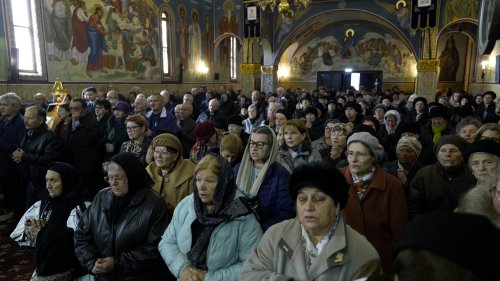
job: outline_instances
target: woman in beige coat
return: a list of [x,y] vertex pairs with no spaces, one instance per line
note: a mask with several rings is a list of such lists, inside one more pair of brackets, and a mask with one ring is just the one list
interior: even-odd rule
[[348,194],[348,186],[344,177],[337,169],[316,162],[306,164],[295,169],[290,178],[289,187],[290,193],[296,205],[297,217],[277,224],[268,229],[258,246],[252,253],[244,264],[240,274],[239,281],[254,280],[314,280],[318,281],[335,280],[353,280],[369,276],[381,271],[379,256],[374,248],[363,236],[346,224],[341,210],[345,205]]
[[153,139],[152,146],[154,157],[154,161],[147,166],[146,170],[154,182],[153,189],[166,201],[168,210],[172,215],[176,206],[183,198],[192,193],[192,187],[191,183],[194,173],[195,164],[188,160],[182,158],[182,145],[176,136],[168,133],[164,133],[157,136]]

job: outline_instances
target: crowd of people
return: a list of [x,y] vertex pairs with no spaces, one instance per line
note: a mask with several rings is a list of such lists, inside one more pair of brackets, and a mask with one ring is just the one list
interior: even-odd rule
[[[209,91],[203,85],[179,96],[165,90],[147,95],[133,91],[126,96],[113,89],[105,93],[92,87],[84,89],[79,97],[64,96],[49,102],[42,93],[35,94],[32,103],[26,104],[14,93],[0,94],[0,191],[4,195],[5,210],[1,210],[0,221],[13,217],[18,223],[11,236],[20,247],[35,248],[36,264],[32,280],[137,280],[352,280],[363,278],[370,280],[443,280],[443,276],[458,280],[500,280],[498,272],[474,259],[481,254],[469,244],[464,254],[455,251],[465,244],[480,243],[493,252],[500,248],[496,238],[500,225],[500,101],[492,90],[473,96],[463,91],[438,92],[432,101],[394,88],[378,93],[366,90],[330,91],[322,86],[310,92],[304,89],[286,90],[280,87],[273,93],[237,93],[230,87]],[[477,232],[464,231],[468,222]]]

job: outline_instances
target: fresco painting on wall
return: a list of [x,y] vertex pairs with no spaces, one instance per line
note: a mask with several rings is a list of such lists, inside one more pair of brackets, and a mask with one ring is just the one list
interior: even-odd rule
[[476,19],[478,12],[479,8],[480,0],[448,0],[446,1],[441,1],[442,5],[440,9],[441,9],[441,13],[442,17],[441,22],[442,26],[454,21],[458,20],[462,18],[469,18]]
[[438,81],[463,82],[464,80],[465,62],[468,38],[466,35],[454,32],[454,33],[447,34],[442,36],[438,39],[437,56],[440,62],[439,67],[440,65]]
[[70,5],[67,0],[43,0],[42,17],[44,25],[45,45],[48,63],[48,72],[50,81],[60,78],[64,81],[139,81],[159,81],[160,77],[159,52],[159,28],[157,16],[158,8],[152,0],[141,0],[137,1],[123,0],[73,0]]
[[411,76],[415,71],[416,60],[414,56],[405,46],[401,41],[386,33],[368,32],[361,35],[354,34],[354,30],[347,30],[340,40],[334,36],[316,37],[301,46],[297,44],[291,44],[280,59],[280,67],[290,66],[290,75],[286,80],[291,81],[313,82],[317,79],[317,71],[342,71],[346,68],[351,68],[354,70],[380,70],[384,71],[384,81],[403,81],[412,82],[415,76]]
[[[0,24],[0,81],[5,81],[8,79],[9,61],[7,47],[7,41],[5,34],[5,30],[3,24]],[[0,5],[0,23],[3,23],[3,16],[4,14],[3,9],[3,5]]]
[[[216,26],[215,31],[216,35],[215,40],[226,34],[232,34],[239,35],[240,28],[242,28],[239,15],[242,14],[241,5],[236,5],[233,0],[216,0],[215,6],[216,8],[216,15],[221,15],[215,22]],[[219,73],[219,81],[230,81],[229,73],[230,73],[229,67],[230,41],[228,36],[227,38],[221,41],[216,49],[215,56],[218,60],[215,60],[219,63],[214,64],[214,72]]]

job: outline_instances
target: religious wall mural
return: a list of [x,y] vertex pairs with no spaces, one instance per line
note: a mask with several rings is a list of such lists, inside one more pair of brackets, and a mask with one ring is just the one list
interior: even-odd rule
[[480,7],[480,0],[444,0],[446,1],[441,1],[441,5],[440,9],[441,13],[441,18],[440,22],[442,27],[449,23],[460,19],[465,18],[477,19],[478,11]]
[[[279,68],[289,69],[289,74],[285,81],[316,82],[318,71],[343,71],[347,68],[360,71],[379,70],[384,71],[384,82],[413,82],[416,74],[416,61],[415,57],[405,44],[388,32],[370,30],[363,32],[358,32],[365,29],[360,27],[356,30],[351,28],[343,29],[346,33],[339,35],[333,35],[323,31],[320,35],[305,42],[291,44],[280,58]],[[342,30],[342,24],[338,28]]]
[[74,0],[70,1],[62,0],[42,0],[42,17],[44,28],[45,47],[48,64],[49,81],[53,81],[57,78],[67,81],[89,81],[158,82],[160,78],[160,54],[159,49],[160,43],[158,17],[158,6],[151,0],[86,0],[82,1]]
[[7,42],[5,29],[3,23],[4,21],[3,16],[4,18],[3,5],[0,5],[0,81],[7,81],[8,77],[9,63],[10,65],[9,60],[7,46]]
[[439,70],[438,81],[460,82],[464,82],[464,74],[466,61],[465,60],[467,52],[467,47],[468,37],[465,35],[457,32],[453,32],[441,36],[438,41],[437,52],[437,58],[439,61]]

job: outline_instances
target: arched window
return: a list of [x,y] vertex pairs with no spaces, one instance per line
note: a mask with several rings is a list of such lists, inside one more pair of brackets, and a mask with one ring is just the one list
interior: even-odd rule
[[233,36],[229,38],[230,42],[229,65],[230,63],[230,80],[237,80],[237,56],[238,54],[237,41],[236,37]]
[[173,13],[171,9],[167,6],[160,7],[161,19],[161,41],[162,63],[162,80],[168,81],[169,80],[173,80],[175,71],[173,69],[174,62],[173,60],[174,56],[173,39]]
[[40,20],[38,11],[41,7],[37,7],[37,0],[9,0],[5,2],[4,8],[6,16],[8,39],[10,51],[11,63],[12,65],[16,59],[17,61],[19,76],[29,78],[42,77],[41,47],[39,30]]

